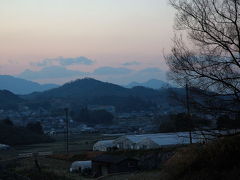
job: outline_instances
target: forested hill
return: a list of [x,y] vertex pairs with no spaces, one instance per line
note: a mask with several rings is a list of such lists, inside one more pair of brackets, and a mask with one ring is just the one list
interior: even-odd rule
[[106,96],[111,97],[109,96],[125,97],[132,96],[145,98],[143,97],[152,97],[160,95],[160,91],[149,88],[141,87],[135,87],[131,89],[125,88],[121,86],[110,83],[104,82],[89,78],[84,78],[86,79],[81,79],[67,83],[62,86],[58,88],[53,89],[40,93],[35,93],[25,96],[25,98],[33,99],[40,98],[72,98],[91,99],[97,97],[102,97]]
[[90,104],[101,105],[111,105],[115,106],[118,110],[123,111],[142,110],[146,110],[155,106],[158,102],[162,103],[167,101],[168,94],[166,94],[168,90],[155,90],[150,88],[140,87],[135,87],[130,89],[117,85],[110,83],[104,82],[89,78],[84,78],[86,79],[81,79],[67,83],[60,87],[43,92],[39,93],[34,93],[23,97],[32,101],[55,101],[73,104],[76,105]]
[[58,88],[53,89],[40,93],[35,93],[26,97],[31,97],[34,99],[39,97],[46,98],[86,98],[104,96],[110,96],[114,95],[121,96],[125,96],[129,95],[130,91],[128,89],[114,84],[102,82],[94,79],[86,78],[85,79],[81,79],[69,82]]
[[20,103],[24,101],[23,99],[22,99],[18,96],[9,91],[5,90],[0,90],[0,108],[2,109],[9,108],[13,109],[17,107],[18,103]]
[[142,83],[134,82],[131,83],[125,86],[128,88],[132,88],[137,86],[141,86],[150,88],[154,89],[158,89],[171,87],[171,85],[170,84],[160,80],[155,79],[151,79],[147,81]]

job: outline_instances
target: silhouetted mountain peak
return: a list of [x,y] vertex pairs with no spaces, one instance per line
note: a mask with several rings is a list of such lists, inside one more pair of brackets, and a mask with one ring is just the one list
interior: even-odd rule
[[85,77],[87,78],[80,79],[76,79],[76,80],[65,83],[63,86],[72,86],[77,85],[92,84],[99,84],[104,83],[100,81],[93,78],[91,78]]
[[56,97],[61,98],[70,97],[83,98],[101,96],[111,96],[116,95],[120,96],[125,95],[129,92],[129,89],[122,87],[121,86],[105,82],[100,81],[92,78],[85,78],[81,79],[78,79],[74,81],[69,82],[60,87],[49,90],[45,92],[34,94],[38,96],[40,96],[38,95],[45,97],[45,96],[53,98]]
[[[97,80],[93,78],[82,78],[84,79],[79,79],[72,81],[69,82],[60,87],[61,88],[86,88],[84,89],[88,88],[97,88],[95,87],[99,88],[102,87],[111,88],[115,87],[116,88],[120,88],[124,89],[124,88],[118,85],[112,84],[113,83],[104,82]],[[94,89],[96,90],[98,89]]]

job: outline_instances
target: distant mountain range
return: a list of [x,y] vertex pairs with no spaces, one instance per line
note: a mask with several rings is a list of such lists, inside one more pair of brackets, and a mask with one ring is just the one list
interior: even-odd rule
[[[53,84],[41,84],[27,80],[21,78],[13,77],[15,76],[4,75],[0,75],[0,90],[7,90],[12,92],[15,94],[23,95],[30,94],[34,92],[42,92],[55,88],[59,87],[59,85]],[[160,80],[154,79],[152,79],[142,83],[137,82],[133,82],[123,87],[130,88],[140,86],[148,88],[157,89],[165,88],[169,88],[172,86],[168,83]]]
[[57,88],[51,89],[50,90],[38,93],[34,93],[26,96],[26,97],[30,97],[39,98],[37,97],[46,98],[66,98],[70,99],[72,98],[89,99],[87,100],[97,97],[116,96],[120,97],[137,96],[141,97],[148,96],[152,96],[159,95],[159,91],[154,90],[149,88],[142,87],[126,88],[119,85],[114,84],[100,81],[92,78],[86,78],[82,79],[79,79],[65,84]]
[[[61,86],[57,87],[57,85],[40,85],[40,84],[9,76],[0,76],[0,89],[8,89],[0,91],[0,101],[3,107],[11,107],[16,108],[19,104],[27,106],[31,108],[36,108],[41,107],[49,109],[57,109],[69,106],[73,110],[78,110],[82,107],[85,107],[89,105],[110,105],[115,106],[118,112],[127,112],[149,110],[159,107],[167,111],[175,109],[175,106],[179,106],[170,98],[172,91],[178,94],[182,94],[185,90],[174,88],[157,88],[160,86],[151,86],[151,88],[140,86],[135,86],[132,88],[123,87],[115,84],[104,82],[90,78],[79,79],[74,81],[69,82]],[[155,82],[160,82],[153,80],[147,83],[149,86]],[[165,83],[163,82],[161,87],[170,87]],[[14,95],[16,94],[21,96]]]
[[157,90],[140,86],[135,87],[131,88],[127,88],[117,85],[100,81],[90,78],[84,78],[64,84],[64,85],[57,88],[51,89],[47,91],[37,93],[33,93],[22,97],[31,101],[35,101],[39,103],[40,101],[45,102],[50,102],[52,106],[56,107],[60,107],[62,105],[70,104],[73,108],[82,106],[87,105],[111,105],[116,107],[117,111],[126,112],[132,111],[145,110],[156,107],[159,103],[162,106],[170,106],[171,101],[169,98],[170,93],[171,93],[169,89],[165,89]]
[[7,90],[12,92],[15,94],[23,95],[25,94],[29,94],[35,92],[40,92],[48,90],[54,88],[58,87],[58,85],[54,84],[44,84],[42,85],[38,83],[11,76],[7,75],[0,75],[0,90]]
[[125,87],[130,88],[138,86],[141,86],[154,89],[169,88],[172,86],[170,84],[160,80],[154,79],[150,79],[152,80],[149,80],[145,82],[141,83],[137,82],[133,82],[127,85],[127,86]]

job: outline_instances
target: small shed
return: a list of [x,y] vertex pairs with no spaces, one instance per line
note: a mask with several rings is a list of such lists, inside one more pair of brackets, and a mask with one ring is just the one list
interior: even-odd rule
[[102,140],[104,141],[99,141],[94,144],[93,147],[93,151],[107,151],[115,146],[113,142],[113,140]]
[[138,160],[133,158],[129,158],[121,155],[109,155],[105,154],[98,156],[92,160],[92,167],[93,175],[96,177],[104,176],[110,174],[126,172],[133,172],[137,170],[138,170]]
[[0,144],[0,150],[9,150],[11,147],[8,145],[4,144]]
[[76,161],[72,163],[70,168],[70,172],[77,172],[82,173],[82,171],[84,171],[86,169],[91,169],[92,167],[92,161]]

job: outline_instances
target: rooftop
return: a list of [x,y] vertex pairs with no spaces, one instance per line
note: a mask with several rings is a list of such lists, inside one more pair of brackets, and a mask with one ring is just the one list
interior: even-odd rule
[[106,154],[102,154],[104,155],[100,155],[93,159],[93,161],[97,162],[101,162],[108,163],[117,164],[125,160],[129,159],[128,157],[120,155],[114,155]]

